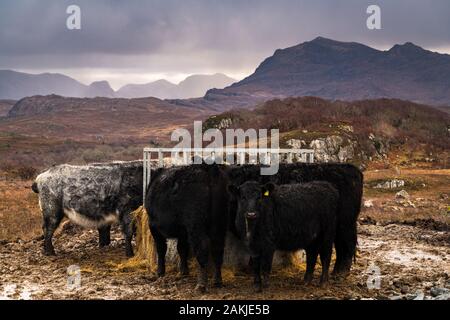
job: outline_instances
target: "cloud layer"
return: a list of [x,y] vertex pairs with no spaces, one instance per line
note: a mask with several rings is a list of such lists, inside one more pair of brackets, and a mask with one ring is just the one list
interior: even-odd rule
[[[27,70],[77,70],[80,75],[89,73],[89,69],[111,74],[115,72],[153,74],[185,74],[221,71],[236,75],[251,72],[264,57],[272,54],[275,49],[291,46],[314,38],[319,35],[339,40],[356,41],[380,48],[388,48],[394,44],[410,41],[427,48],[450,48],[450,2],[446,0],[435,0],[431,3],[420,0],[379,0],[375,2],[382,8],[382,30],[371,31],[366,28],[366,7],[375,1],[357,0],[340,1],[266,0],[153,0],[149,1],[89,0],[2,0],[0,4],[0,68]],[[74,3],[81,7],[82,30],[72,31],[66,28],[66,7]]]

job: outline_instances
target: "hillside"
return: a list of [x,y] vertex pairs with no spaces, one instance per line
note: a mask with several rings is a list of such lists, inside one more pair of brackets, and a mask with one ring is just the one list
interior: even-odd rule
[[9,111],[15,103],[17,101],[11,100],[0,100],[0,117],[2,117],[7,116],[7,115]]
[[176,128],[190,126],[195,119],[202,119],[210,115],[211,111],[175,106],[165,101],[154,98],[126,99],[114,98],[69,98],[52,95],[50,96],[35,96],[19,100],[8,113],[8,117],[0,118],[0,157],[3,165],[31,165],[38,167],[49,164],[74,161],[74,159],[92,161],[121,158],[130,159],[142,157],[142,146],[147,145],[158,145],[169,141],[171,132]]
[[358,43],[336,41],[320,37],[313,40],[289,48],[276,50],[274,55],[264,60],[250,76],[222,90],[213,89],[208,91],[204,98],[177,102],[188,105],[207,105],[213,108],[222,110],[237,107],[252,107],[256,104],[275,98],[303,96],[315,96],[333,100],[353,100],[387,98],[395,98],[433,105],[450,105],[450,55],[432,52],[408,42],[402,45],[396,45],[386,51],[380,51]]
[[433,107],[395,99],[360,100],[352,102],[330,101],[314,97],[303,97],[271,100],[252,110],[240,109],[227,112],[209,118],[205,123],[205,128],[241,128],[245,129],[276,128],[280,131],[281,147],[310,148],[315,149],[316,161],[341,161],[359,164],[377,161],[402,165],[416,165],[448,167],[448,158],[450,154],[450,115]]

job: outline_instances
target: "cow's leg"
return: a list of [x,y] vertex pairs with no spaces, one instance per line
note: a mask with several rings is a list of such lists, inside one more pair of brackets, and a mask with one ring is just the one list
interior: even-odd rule
[[132,245],[133,231],[133,224],[131,216],[128,214],[123,214],[122,216],[121,223],[122,233],[124,234],[125,242],[125,252],[127,257],[132,257],[134,254]]
[[306,285],[310,284],[313,278],[313,275],[318,254],[319,253],[318,246],[314,245],[306,249],[306,254],[307,266],[306,271],[304,277],[304,282]]
[[339,277],[343,277],[347,276],[350,271],[353,259],[355,255],[357,242],[357,229],[356,222],[346,222],[344,223],[341,219],[338,223],[335,245],[336,255],[336,259],[333,271],[333,275]]
[[263,256],[261,261],[262,281],[262,287],[266,289],[269,285],[269,280],[272,267],[272,263],[273,259],[274,251],[267,251],[269,252],[265,252],[264,256]]
[[212,253],[212,257],[214,264],[215,269],[214,278],[214,283],[213,281],[214,286],[218,288],[222,287],[222,275],[221,271],[223,262],[224,250],[224,241],[219,241],[218,243],[216,242],[212,243],[212,247],[211,249]]
[[331,259],[332,251],[332,242],[328,242],[324,244],[323,244],[320,250],[320,258],[322,267],[322,271],[320,279],[320,283],[323,287],[328,281],[329,275],[328,277],[329,272],[329,268]]
[[253,256],[251,259],[252,266],[254,277],[254,288],[256,292],[261,292],[262,290],[261,271],[261,256]]
[[109,225],[98,228],[99,236],[99,247],[101,248],[109,245],[110,243],[110,233],[111,227],[112,226]]
[[189,251],[189,243],[186,235],[184,234],[185,235],[179,237],[177,243],[177,249],[180,259],[180,264],[179,266],[180,270],[180,274],[183,276],[187,276],[189,273],[188,261]]
[[152,227],[151,230],[152,235],[156,246],[158,258],[157,275],[162,278],[165,274],[165,260],[167,249],[167,240],[157,229]]
[[44,221],[43,225],[44,239],[44,254],[49,256],[51,255],[55,255],[55,251],[52,242],[52,238],[54,233],[58,227],[61,221],[63,216],[60,214],[53,214],[44,213]]
[[206,292],[208,277],[207,269],[208,265],[209,247],[209,240],[205,233],[197,234],[194,232],[189,232],[189,238],[192,249],[195,256],[199,265],[199,271],[196,289],[201,293]]

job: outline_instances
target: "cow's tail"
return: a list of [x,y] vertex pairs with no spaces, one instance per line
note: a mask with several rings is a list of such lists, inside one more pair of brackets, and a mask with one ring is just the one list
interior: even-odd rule
[[33,183],[31,187],[32,191],[36,193],[40,193],[39,192],[38,186],[36,181],[34,182]]

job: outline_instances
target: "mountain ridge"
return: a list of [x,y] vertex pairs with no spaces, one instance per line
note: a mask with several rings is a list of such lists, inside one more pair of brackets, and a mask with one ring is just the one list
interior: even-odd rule
[[116,91],[116,96],[127,98],[135,98],[152,96],[157,98],[166,99],[184,99],[188,98],[201,97],[205,95],[208,89],[215,88],[224,88],[236,81],[236,80],[221,73],[216,73],[208,75],[200,74],[195,74],[187,77],[179,83],[175,84],[164,79],[160,79],[155,81],[143,84],[127,84]]
[[273,55],[262,61],[253,74],[222,90],[210,89],[202,100],[191,100],[184,102],[188,104],[209,105],[213,108],[221,110],[237,107],[252,107],[269,99],[302,96],[315,96],[327,99],[348,101],[366,99],[393,98],[434,105],[450,105],[450,55],[429,51],[409,42],[395,45],[388,50],[380,50],[355,42],[345,42],[319,37],[313,40],[283,49],[276,49]]
[[133,98],[154,97],[163,99],[178,98],[190,98],[203,96],[209,88],[223,88],[234,82],[235,80],[223,74],[218,73],[211,75],[192,75],[183,80],[178,85],[162,79],[146,84],[127,84],[115,92],[111,87],[107,80],[95,81],[88,85],[82,83],[66,75],[59,73],[48,73],[32,74],[10,70],[0,70],[0,99],[8,99],[17,100],[27,97],[39,95],[45,96],[54,94],[67,97],[84,98],[105,97],[112,98],[116,97],[121,98]]

